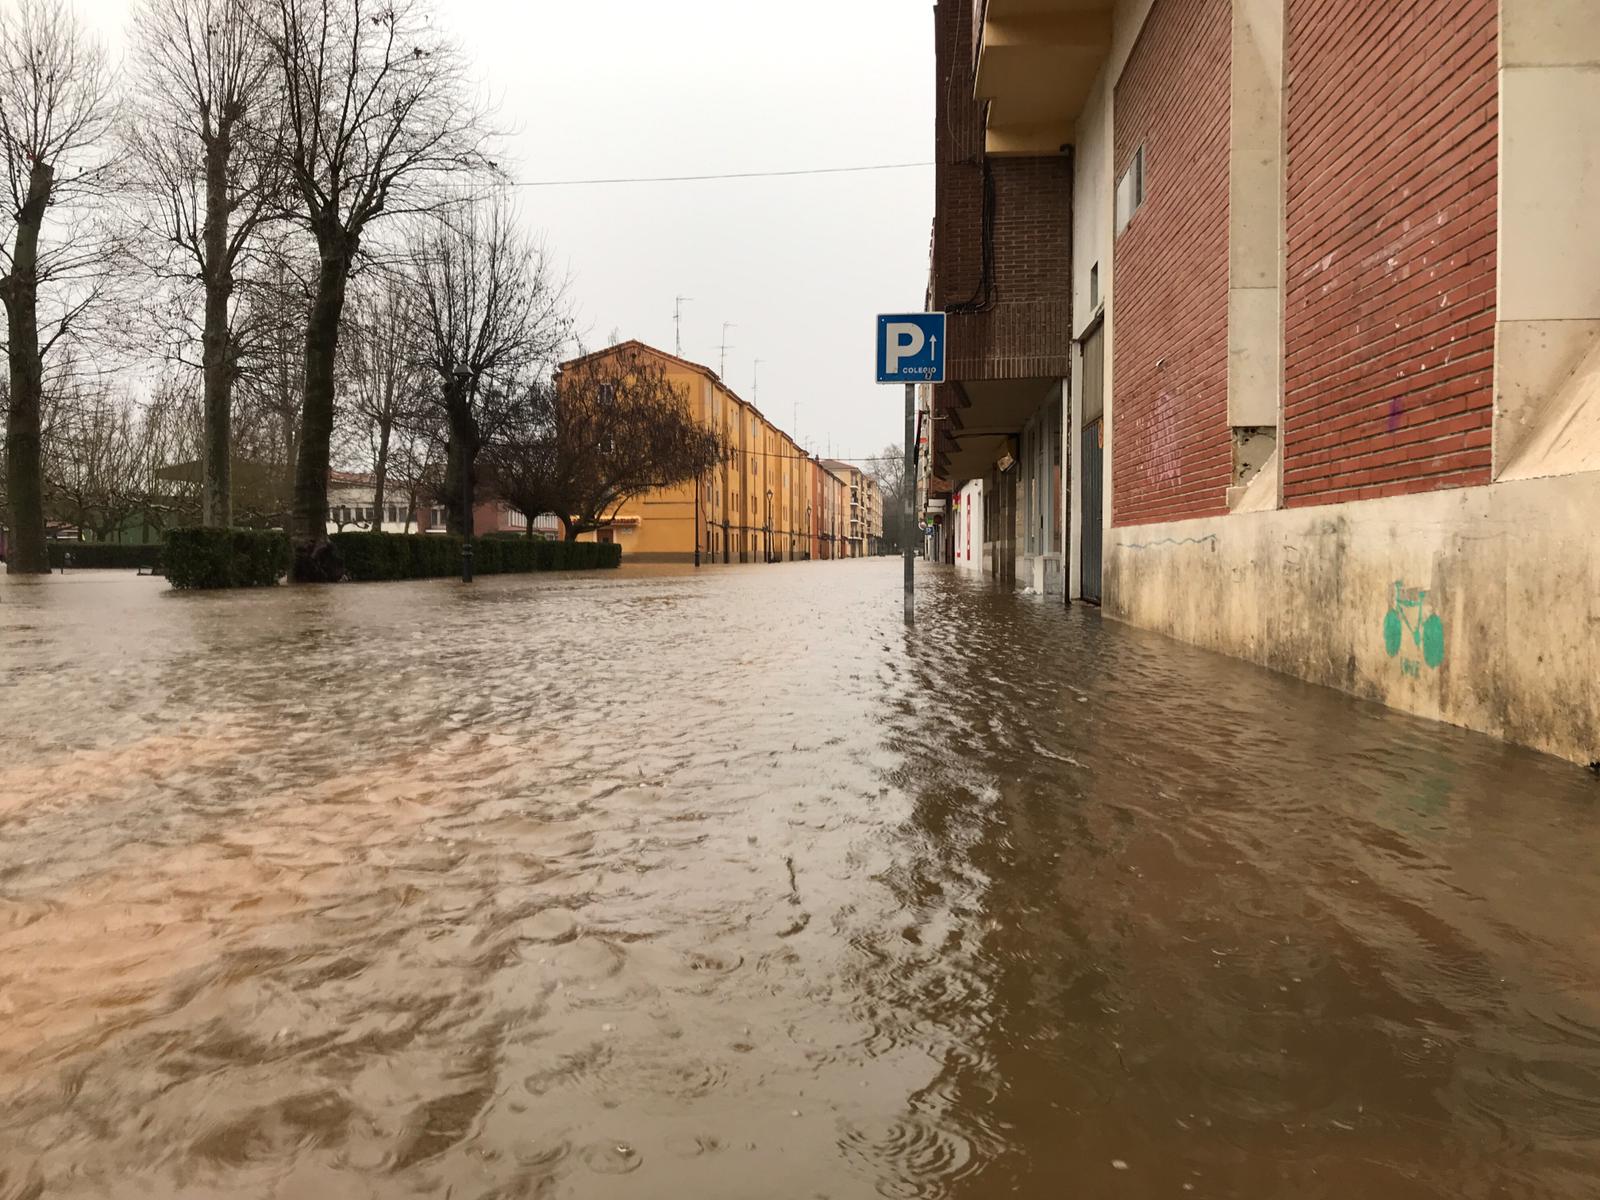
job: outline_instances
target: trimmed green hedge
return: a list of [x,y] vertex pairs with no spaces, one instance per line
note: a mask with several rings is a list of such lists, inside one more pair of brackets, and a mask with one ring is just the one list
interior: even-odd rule
[[162,559],[169,582],[176,588],[219,588],[273,586],[287,572],[289,564],[289,542],[283,531],[230,528],[186,527],[167,532]]
[[[160,570],[162,548],[161,544],[123,544],[51,540],[47,545],[50,566],[54,569],[129,569]],[[66,560],[69,555],[71,559],[70,565]]]
[[[348,579],[365,581],[450,577],[461,572],[461,538],[449,534],[399,534],[359,531],[348,531],[331,535],[330,539],[344,563]],[[535,571],[616,568],[621,564],[621,547],[615,544],[575,543],[489,536],[474,540],[474,574],[526,573]]]

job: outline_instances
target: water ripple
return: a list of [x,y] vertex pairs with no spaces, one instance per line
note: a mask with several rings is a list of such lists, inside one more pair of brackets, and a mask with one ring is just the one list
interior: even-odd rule
[[191,1196],[516,1197],[647,1195],[1020,1196],[1588,1197],[1600,1193],[1600,904],[1593,784],[1563,765],[936,569],[923,569],[916,630],[900,624],[898,564],[868,561],[700,571],[635,567],[610,575],[170,596],[157,581],[99,572],[0,583],[0,729],[0,1200]]

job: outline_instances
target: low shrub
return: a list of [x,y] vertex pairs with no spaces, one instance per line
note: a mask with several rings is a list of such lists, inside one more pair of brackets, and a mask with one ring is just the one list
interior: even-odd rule
[[50,566],[54,569],[123,569],[160,570],[162,548],[161,544],[123,544],[51,540],[47,545]]
[[222,588],[272,586],[287,572],[289,560],[289,541],[283,531],[230,528],[186,527],[167,532],[162,558],[169,582],[176,588]]
[[[461,565],[461,539],[455,535],[427,534],[401,534],[361,531],[335,533],[330,538],[344,563],[348,578],[359,581],[449,577],[459,573]],[[539,540],[520,536],[512,538],[489,535],[474,540],[474,573],[483,575],[618,567],[621,560],[621,546]]]
[[391,580],[441,577],[456,573],[460,570],[461,540],[456,536],[439,534],[397,534],[369,531],[345,531],[331,535],[330,539],[344,564],[347,578],[358,581]]

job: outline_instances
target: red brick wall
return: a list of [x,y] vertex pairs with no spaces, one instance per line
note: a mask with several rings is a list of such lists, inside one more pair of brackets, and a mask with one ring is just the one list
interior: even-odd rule
[[933,299],[939,307],[966,300],[977,292],[981,284],[984,132],[984,104],[973,99],[971,24],[972,0],[938,0],[934,8],[936,64],[935,81],[935,182],[936,202],[933,232]]
[[1231,32],[1230,0],[1156,0],[1115,90],[1115,169],[1119,178],[1142,142],[1146,150],[1145,202],[1114,246],[1113,522],[1125,525],[1225,513],[1232,454],[1227,418],[1228,169]]
[[[958,309],[950,317],[946,355],[948,379],[965,381],[1067,376],[1071,361],[1071,168],[1066,155],[985,158],[986,103],[973,99],[973,0],[939,0],[934,9],[936,42],[935,209],[931,300],[935,309]],[[984,281],[984,219],[986,188],[992,197],[991,277]],[[939,388],[941,405],[950,403],[946,387]]]
[[1286,7],[1286,233],[1284,491],[1287,504],[1302,505],[1484,483],[1490,479],[1497,175],[1497,0],[1288,0]]

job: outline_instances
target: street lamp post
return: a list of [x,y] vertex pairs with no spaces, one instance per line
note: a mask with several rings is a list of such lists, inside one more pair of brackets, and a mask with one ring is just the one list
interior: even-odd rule
[[[466,441],[458,436],[458,465],[461,475],[462,509],[462,546],[461,577],[464,584],[473,583],[473,548],[474,518],[472,508],[472,491]],[[472,378],[471,371],[458,367],[453,373],[456,385],[464,394],[469,389]]]

